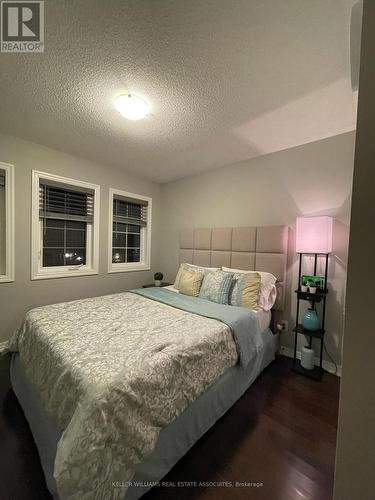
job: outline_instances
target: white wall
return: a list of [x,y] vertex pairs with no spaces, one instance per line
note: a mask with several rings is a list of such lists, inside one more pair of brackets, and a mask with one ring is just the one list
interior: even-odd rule
[[[330,292],[327,311],[327,347],[337,362],[341,363],[341,350],[345,289],[348,232],[354,144],[354,133],[348,133],[336,137],[221,168],[160,186],[127,174],[123,171],[96,164],[9,136],[0,136],[0,160],[16,165],[16,282],[0,284],[0,341],[6,339],[19,324],[26,310],[44,304],[121,291],[152,281],[152,273],[159,270],[165,273],[166,279],[172,281],[178,266],[178,233],[182,227],[205,227],[216,226],[286,224],[291,227],[290,252],[288,279],[290,287],[284,317],[289,320],[291,329],[294,321],[295,299],[292,290],[297,280],[297,258],[294,252],[294,222],[297,215],[333,214],[337,219],[335,226],[335,254],[330,260]],[[77,277],[39,281],[30,281],[30,231],[31,169],[40,170],[98,183],[101,187],[100,275],[89,277]],[[107,274],[107,245],[108,187],[114,187],[153,197],[152,272]],[[293,337],[291,332],[282,335],[282,344],[291,348]]]
[[[14,283],[0,283],[0,341],[7,339],[21,321],[26,311],[36,306],[123,291],[152,281],[152,271],[109,274],[107,272],[108,222],[108,188],[112,187],[153,197],[152,269],[156,267],[158,257],[160,218],[160,189],[157,184],[134,177],[121,170],[97,164],[44,147],[12,137],[0,135],[0,161],[15,165],[16,193],[16,274]],[[30,281],[30,238],[31,172],[32,168],[43,171],[99,184],[101,188],[100,229],[100,266],[98,275],[85,277],[74,277],[35,281]]]
[[[331,138],[246,161],[166,184],[162,186],[163,222],[161,237],[162,245],[160,260],[160,270],[165,273],[168,280],[172,282],[178,266],[178,232],[183,227],[213,227],[284,224],[291,226],[290,257],[288,275],[291,289],[296,285],[298,273],[297,260],[294,250],[294,225],[296,216],[326,214],[336,216],[334,241],[335,245],[334,255],[330,260],[330,292],[327,304],[327,348],[340,365],[345,291],[348,234],[355,134],[351,132]],[[295,311],[295,297],[291,290],[288,296],[285,316],[293,327]],[[292,347],[292,333],[282,335],[282,344]]]
[[375,496],[375,389],[374,308],[375,294],[374,290],[375,276],[374,260],[375,250],[375,207],[374,203],[375,183],[375,170],[374,166],[375,150],[374,132],[375,128],[375,70],[374,57],[375,35],[375,1],[365,0],[363,20],[357,137],[355,158],[348,270],[348,279],[343,357],[343,371],[341,385],[334,496],[334,500],[372,500]]

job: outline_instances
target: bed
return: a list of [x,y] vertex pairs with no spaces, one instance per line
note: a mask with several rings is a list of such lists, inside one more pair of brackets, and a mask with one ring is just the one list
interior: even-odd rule
[[[48,488],[55,499],[115,498],[137,499],[158,482],[189,449],[235,402],[274,358],[279,341],[269,328],[271,315],[263,311],[250,311],[240,307],[209,303],[203,299],[181,296],[168,289],[139,289],[131,292],[43,307],[29,312],[11,350],[15,351],[11,363],[11,379],[13,388],[28,420],[38,449]],[[287,230],[283,225],[264,228],[231,228],[182,231],[180,243],[180,260],[193,262],[199,265],[231,265],[249,269],[263,267],[271,270],[278,278],[278,299],[275,307],[282,310],[285,283]],[[72,336],[71,332],[78,324],[80,336]],[[220,249],[230,244],[231,250]],[[228,230],[231,236],[228,244]]]

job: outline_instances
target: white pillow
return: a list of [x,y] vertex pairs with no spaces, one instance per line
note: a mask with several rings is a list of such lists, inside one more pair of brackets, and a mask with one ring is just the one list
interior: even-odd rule
[[256,272],[260,274],[261,278],[261,282],[260,286],[258,306],[259,307],[266,311],[270,310],[273,306],[276,300],[277,294],[277,290],[275,285],[277,278],[272,274],[267,272],[255,271],[249,271],[230,268],[222,267],[223,271],[239,273],[252,273]]
[[188,263],[184,263],[190,268],[197,268],[195,269],[200,270],[202,269],[208,271],[213,271],[221,270],[221,268],[215,267],[210,267],[200,266]]

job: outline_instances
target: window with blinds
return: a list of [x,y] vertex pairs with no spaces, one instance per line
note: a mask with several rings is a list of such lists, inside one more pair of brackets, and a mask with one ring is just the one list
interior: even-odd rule
[[41,182],[39,186],[39,215],[42,226],[42,267],[67,266],[78,266],[86,264],[87,252],[87,234],[88,224],[93,223],[94,192],[84,192],[67,188],[58,187]]
[[122,198],[114,196],[113,201],[113,220],[112,243],[112,263],[116,264],[121,263],[137,263],[141,262],[141,240],[144,235],[142,228],[147,227],[148,213],[148,202]]
[[6,223],[6,211],[5,188],[5,171],[2,169],[0,169],[0,276],[5,275],[6,267],[6,235],[5,231]]
[[15,211],[15,197],[14,166],[12,165],[0,162],[0,283],[9,282],[14,281],[15,263],[15,219],[14,215]]
[[109,257],[108,268],[109,272],[124,272],[138,270],[146,270],[150,269],[151,248],[151,225],[152,199],[143,195],[138,195],[115,189],[110,188],[109,194],[110,226],[111,230],[109,233]]

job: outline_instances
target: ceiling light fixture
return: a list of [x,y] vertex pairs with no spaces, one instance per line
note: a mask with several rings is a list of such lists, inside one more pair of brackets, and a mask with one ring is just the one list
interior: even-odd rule
[[144,100],[137,96],[129,94],[122,94],[115,98],[114,104],[115,108],[121,115],[130,120],[140,120],[146,117],[150,113],[150,109],[148,104]]

